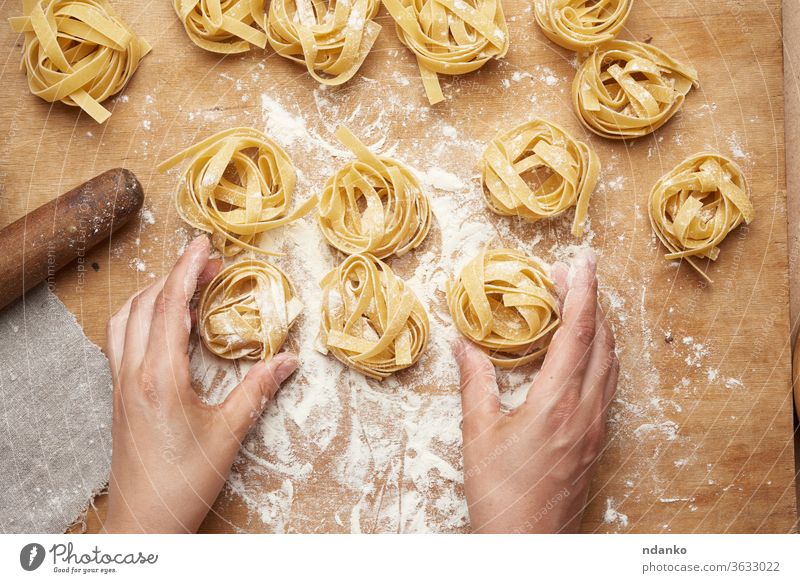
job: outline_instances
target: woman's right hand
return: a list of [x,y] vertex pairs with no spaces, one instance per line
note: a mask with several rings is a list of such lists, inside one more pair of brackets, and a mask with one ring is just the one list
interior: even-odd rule
[[507,415],[501,411],[499,393],[493,365],[484,353],[466,340],[458,340],[454,346],[454,353],[460,369],[463,419],[465,489],[473,532],[532,533],[574,532],[578,529],[587,498],[594,464],[603,449],[606,411],[616,389],[619,370],[612,331],[597,302],[596,258],[591,251],[584,251],[577,256],[569,269],[563,264],[554,265],[553,276],[563,300],[563,321],[553,338],[541,370],[529,389],[526,402]]

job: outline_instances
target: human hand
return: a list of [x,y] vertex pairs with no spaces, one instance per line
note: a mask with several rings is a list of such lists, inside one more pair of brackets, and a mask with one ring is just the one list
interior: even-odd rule
[[541,369],[530,388],[525,402],[509,414],[502,413],[494,367],[483,352],[462,338],[454,344],[454,353],[460,369],[463,419],[465,490],[473,532],[530,533],[574,532],[578,529],[586,502],[594,464],[603,448],[606,411],[616,389],[619,365],[614,349],[614,338],[607,321],[597,302],[596,257],[586,250],[578,255],[568,270],[565,264],[555,264],[552,275],[563,300],[562,323],[553,338]]
[[204,404],[192,388],[189,369],[188,345],[193,317],[189,306],[197,288],[208,283],[220,269],[220,261],[209,261],[210,244],[206,236],[193,240],[169,274],[130,299],[110,320],[107,333],[107,348],[114,384],[112,468],[109,489],[109,508],[104,527],[109,532],[148,532],[171,533],[195,532],[208,512],[223,486],[242,441],[280,385],[297,367],[297,359],[289,353],[279,354],[269,362],[260,362],[252,367],[240,385],[218,406]]

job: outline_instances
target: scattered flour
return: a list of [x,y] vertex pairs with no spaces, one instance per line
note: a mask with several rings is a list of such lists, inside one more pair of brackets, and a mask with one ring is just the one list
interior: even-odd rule
[[616,501],[610,496],[606,501],[606,509],[603,516],[605,524],[616,525],[619,529],[624,529],[628,527],[629,521],[628,516],[618,511],[615,507]]
[[129,263],[130,267],[136,271],[141,272],[145,272],[147,268],[145,263],[142,259],[138,258],[133,258]]
[[[570,233],[572,213],[536,226],[487,213],[476,168],[486,141],[500,129],[522,122],[513,112],[483,133],[481,141],[462,136],[446,117],[432,117],[428,106],[409,105],[362,77],[334,96],[330,90],[314,90],[312,108],[301,111],[291,99],[271,92],[259,96],[261,127],[287,151],[297,167],[296,201],[317,193],[330,175],[352,156],[332,135],[338,126],[346,125],[375,152],[402,160],[414,171],[428,194],[434,219],[430,235],[418,250],[388,261],[425,304],[431,320],[430,343],[419,364],[382,382],[369,380],[315,350],[321,294],[317,282],[342,259],[325,242],[311,215],[264,237],[261,246],[284,254],[273,259],[296,283],[305,308],[291,333],[286,348],[299,353],[300,369],[283,387],[246,442],[228,483],[228,492],[246,503],[249,519],[234,528],[287,532],[462,532],[469,529],[463,491],[458,376],[449,348],[456,334],[444,301],[445,282],[485,245],[518,247],[547,261],[569,261],[582,248],[594,248],[600,256],[602,300],[616,333],[621,364],[620,387],[609,414],[609,453],[620,465],[613,496],[593,512],[597,522],[620,531],[636,524],[636,517],[620,513],[615,499],[626,499],[636,487],[652,492],[654,500],[672,498],[656,464],[662,457],[671,468],[691,464],[677,418],[682,408],[666,395],[685,398],[691,382],[665,386],[652,356],[665,348],[664,328],[677,336],[667,347],[694,369],[701,367],[710,347],[689,337],[680,338],[677,326],[654,328],[649,302],[650,266],[632,266],[625,259],[625,242],[634,238],[633,231],[615,233],[611,246],[588,226],[586,235],[577,241]],[[246,371],[246,364],[222,362],[196,344],[191,355],[193,378],[211,401],[220,401]],[[498,373],[503,408],[510,410],[522,403],[537,372],[533,366]],[[629,170],[613,159],[604,161],[604,178],[598,188],[598,198],[626,196],[640,185],[628,183]],[[514,72],[512,82],[533,81],[552,86],[566,83],[546,66],[531,72]],[[410,122],[427,130],[412,139],[392,132]],[[721,370],[708,368],[709,381],[728,377]],[[395,71],[394,83],[405,86],[410,80]],[[742,383],[730,377],[724,385],[731,390]],[[363,96],[348,105],[348,91]],[[336,494],[308,497],[322,488]],[[184,246],[189,236],[184,230],[177,239]],[[603,217],[604,225],[616,224],[616,217]],[[639,210],[635,220],[642,225],[647,218]],[[151,225],[150,218],[143,210],[142,221]]]

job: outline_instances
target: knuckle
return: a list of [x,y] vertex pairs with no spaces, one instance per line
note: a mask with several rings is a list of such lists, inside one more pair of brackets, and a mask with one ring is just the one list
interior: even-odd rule
[[154,376],[145,370],[141,370],[138,376],[138,384],[141,391],[149,403],[158,404],[159,402],[157,387]]
[[575,390],[567,390],[547,408],[546,418],[551,426],[555,427],[559,427],[571,419],[577,410],[580,399],[580,394]]
[[599,417],[601,413],[598,413],[598,418],[591,423],[587,431],[586,437],[590,452],[592,452],[596,455],[599,451],[601,449],[604,438],[605,429],[604,424]]
[[588,319],[577,319],[570,327],[570,333],[573,340],[582,347],[587,348],[591,347],[595,334],[595,325],[593,321]]
[[130,314],[132,314],[139,310],[141,305],[141,295],[137,295],[131,300],[130,309]]
[[484,443],[487,438],[491,440],[490,436],[494,435],[491,423],[486,423],[484,419],[479,415],[475,413],[465,413],[462,418],[461,428],[465,444]]
[[154,309],[155,313],[160,316],[165,316],[178,310],[182,309],[182,303],[172,294],[164,290],[158,296],[155,302]]

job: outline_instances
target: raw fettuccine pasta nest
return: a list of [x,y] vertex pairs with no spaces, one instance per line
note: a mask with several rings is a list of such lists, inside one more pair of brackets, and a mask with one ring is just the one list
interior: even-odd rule
[[572,87],[572,100],[579,118],[588,129],[605,138],[618,139],[637,138],[653,132],[672,118],[681,107],[688,92],[698,84],[698,76],[693,68],[675,60],[661,50],[644,43],[615,40],[598,47],[580,67],[574,79]]
[[345,83],[358,71],[378,36],[382,27],[373,21],[380,6],[379,0],[330,0],[313,2],[309,0],[273,0],[270,4],[266,38],[277,53],[296,62],[305,65],[310,75],[320,83],[333,86]]
[[336,133],[337,137],[357,158],[340,169],[328,180],[320,200],[319,209],[319,222],[323,233],[330,244],[346,254],[369,253],[381,259],[392,255],[401,256],[420,245],[429,232],[431,219],[429,203],[416,178],[405,165],[389,157],[375,155],[346,128],[340,127]]
[[747,181],[738,165],[726,157],[712,153],[700,153],[687,159],[661,178],[654,186],[650,194],[649,205],[650,222],[655,233],[669,251],[665,256],[669,260],[686,259],[706,280],[711,281],[699,268],[691,258],[705,258],[716,260],[719,254],[719,245],[729,233],[743,222],[749,224],[754,218],[755,213],[750,197]]
[[225,256],[234,256],[244,249],[271,255],[276,255],[254,245],[254,241],[260,234],[291,222],[307,214],[316,203],[316,197],[312,197],[294,211],[290,211],[296,179],[295,171],[287,155],[279,145],[261,132],[251,128],[239,127],[220,132],[175,155],[158,166],[159,171],[164,171],[187,159],[191,160],[183,172],[176,193],[176,206],[181,217],[195,228],[211,233],[214,245]]
[[235,263],[224,269],[212,280],[202,294],[199,305],[199,327],[201,336],[207,348],[216,355],[228,359],[268,360],[277,354],[284,342],[290,328],[303,307],[292,284],[281,270],[267,262],[256,260],[246,260]]
[[221,54],[230,54],[246,52],[253,45],[264,49],[268,38],[262,29],[266,27],[266,3],[260,0],[173,0],[173,5],[190,39],[198,46],[208,51]]
[[497,249],[483,251],[466,265],[456,280],[450,282],[447,292],[449,310],[459,331],[470,340],[484,350],[495,365],[508,368],[532,362],[546,353],[553,333],[561,322],[554,285],[540,262],[516,250]]
[[633,0],[535,0],[534,5],[536,22],[549,39],[559,45],[570,50],[579,51],[590,49],[600,44],[613,40],[622,28],[631,11]]
[[416,56],[426,94],[431,105],[444,100],[437,74],[460,75],[477,70],[491,59],[504,57],[509,47],[509,37],[501,0],[384,0],[383,3],[395,21],[397,33],[400,39]]
[[597,182],[601,164],[594,151],[584,143],[577,141],[559,126],[536,118],[497,137],[490,143],[480,162],[485,197],[488,205],[494,212],[506,216],[519,216],[531,222],[559,215],[572,206],[576,207],[572,231],[575,236],[583,235],[583,224],[587,217],[590,198]]
[[103,123],[112,114],[99,103],[123,89],[133,75],[142,59],[151,49],[149,44],[135,35],[117,15],[110,3],[105,0],[25,0],[23,4],[23,15],[8,19],[14,32],[25,33],[21,69],[26,71],[29,87],[32,93],[50,103],[61,102],[70,106],[78,106],[99,123]]
[[327,274],[321,282],[323,292],[321,326],[319,338],[320,350],[327,354],[328,349],[342,363],[370,377],[380,380],[417,362],[426,347],[429,333],[428,317],[422,304],[412,290],[381,261],[368,254],[351,255],[338,267]]

